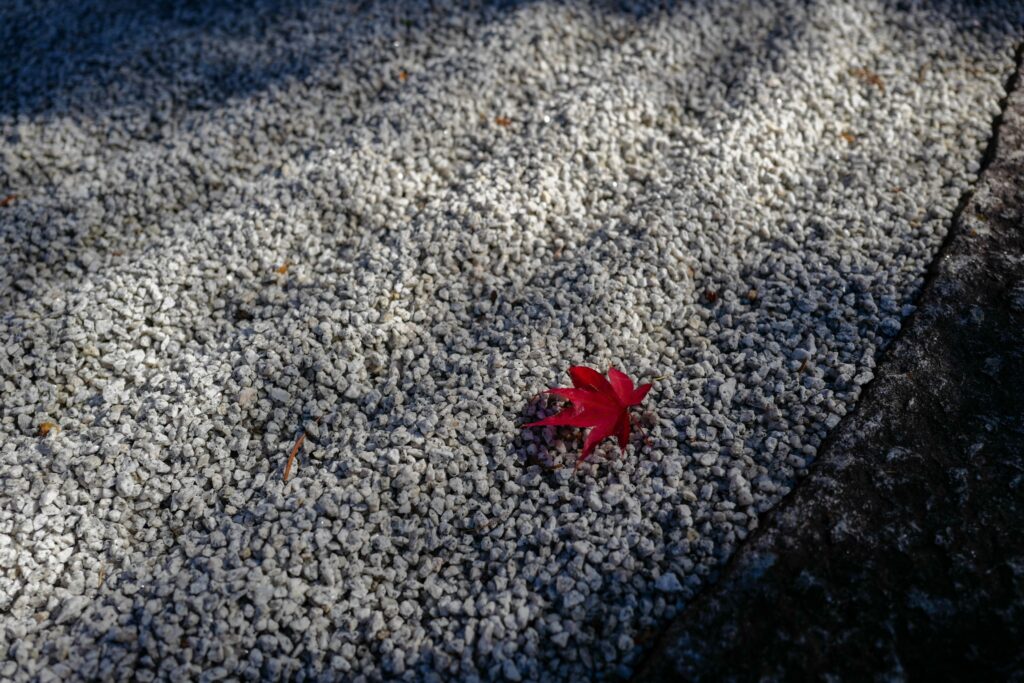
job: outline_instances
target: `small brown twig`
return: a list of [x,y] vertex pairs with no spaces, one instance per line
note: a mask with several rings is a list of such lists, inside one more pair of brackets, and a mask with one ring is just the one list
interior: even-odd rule
[[298,438],[290,454],[285,467],[283,478],[286,483],[288,480],[291,468],[299,450],[304,442],[306,435],[305,431],[303,431]]
[[[290,471],[293,463],[306,438],[306,431],[304,428],[303,430],[297,439],[291,451],[284,470],[283,477],[284,481],[287,482],[289,477]],[[314,424],[318,424],[322,418],[322,416],[314,420]]]

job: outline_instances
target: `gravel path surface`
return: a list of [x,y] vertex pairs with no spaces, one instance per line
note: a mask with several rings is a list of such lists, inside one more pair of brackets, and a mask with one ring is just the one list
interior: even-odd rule
[[[967,8],[928,3],[697,3],[671,10],[541,1],[445,15],[410,3],[352,7],[312,2],[251,8],[225,4],[15,2],[0,14],[0,478],[0,679],[244,678],[567,681],[628,676],[644,647],[797,479],[870,378],[876,354],[898,330],[965,189],[973,182],[1024,20],[1020,3]],[[623,458],[610,440],[577,475],[528,463],[570,463],[581,446],[579,430],[520,430],[517,425],[557,407],[530,399],[577,363],[621,367],[640,380],[662,375],[638,416],[646,426]],[[303,426],[309,433],[290,482],[282,482],[283,463]]]

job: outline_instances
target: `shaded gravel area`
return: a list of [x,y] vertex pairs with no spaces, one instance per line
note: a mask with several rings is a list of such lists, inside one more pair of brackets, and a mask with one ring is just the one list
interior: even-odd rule
[[[672,7],[575,2],[527,2],[451,8],[412,2],[41,2],[0,6],[0,153],[0,680],[591,680],[629,677],[654,635],[707,583],[800,477],[873,376],[877,354],[899,333],[965,191],[975,182],[1024,19],[1021,3],[698,2]],[[580,431],[519,428],[559,406],[530,399],[578,364],[620,367],[641,382],[657,377],[625,458],[610,441],[574,476]],[[306,434],[291,481],[283,482],[283,465],[300,432]]]
[[807,479],[768,518],[767,524],[735,555],[720,581],[688,607],[652,654],[635,681],[706,680],[954,680],[1003,681],[1024,679],[1024,456],[1024,162],[1024,100],[1019,70],[991,152],[993,161],[959,215],[953,237],[942,253],[909,328],[891,348],[853,414],[840,425]]

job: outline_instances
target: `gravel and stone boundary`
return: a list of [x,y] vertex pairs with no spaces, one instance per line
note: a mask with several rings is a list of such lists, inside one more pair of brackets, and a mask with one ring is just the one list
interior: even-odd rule
[[635,681],[826,680],[1010,681],[1024,679],[1024,409],[1024,97],[1018,72],[979,184],[959,211],[950,243],[942,250],[916,312],[877,370],[853,414],[841,423],[807,478],[787,500],[769,514],[765,525],[733,558],[721,579],[687,607],[653,652]]

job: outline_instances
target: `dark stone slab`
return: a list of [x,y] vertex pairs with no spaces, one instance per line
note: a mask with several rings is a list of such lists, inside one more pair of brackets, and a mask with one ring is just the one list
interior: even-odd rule
[[934,267],[915,313],[883,359],[855,412],[837,427],[809,475],[736,554],[716,582],[694,601],[663,637],[636,677],[636,681],[803,680],[1024,680],[1024,93],[1016,86],[1018,69],[975,193],[962,203],[952,234]]

